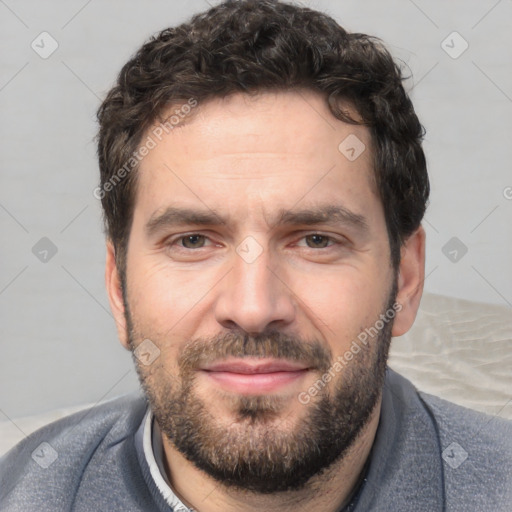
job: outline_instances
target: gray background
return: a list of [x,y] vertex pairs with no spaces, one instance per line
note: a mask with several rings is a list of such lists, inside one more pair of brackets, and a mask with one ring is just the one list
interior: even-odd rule
[[[96,132],[95,111],[124,63],[145,39],[156,31],[175,24],[208,7],[206,0],[168,1],[72,1],[0,0],[1,74],[0,78],[1,150],[0,224],[2,235],[0,270],[1,349],[0,366],[0,420],[108,398],[139,387],[129,354],[119,345],[104,286],[104,249],[99,202],[91,194],[98,181],[94,136]],[[346,29],[381,36],[395,56],[409,65],[413,77],[407,84],[419,116],[427,131],[425,145],[432,185],[431,203],[424,223],[428,236],[426,291],[512,307],[512,200],[511,143],[512,107],[511,38],[512,4],[511,0],[447,1],[406,0],[342,1],[317,1],[301,2],[332,14]],[[51,42],[42,32],[47,31],[59,46],[46,60],[31,47],[33,41],[40,52],[49,50]],[[58,252],[38,253],[49,248],[43,237],[49,238]]]

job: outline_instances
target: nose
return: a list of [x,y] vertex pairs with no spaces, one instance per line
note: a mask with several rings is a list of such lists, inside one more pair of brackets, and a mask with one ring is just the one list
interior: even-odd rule
[[272,328],[282,328],[293,322],[296,314],[296,302],[285,276],[280,273],[276,268],[272,269],[269,265],[270,261],[268,250],[264,250],[254,261],[246,260],[238,254],[234,254],[233,261],[233,267],[223,280],[215,306],[215,316],[220,325],[228,329],[239,328],[250,334],[254,335]]

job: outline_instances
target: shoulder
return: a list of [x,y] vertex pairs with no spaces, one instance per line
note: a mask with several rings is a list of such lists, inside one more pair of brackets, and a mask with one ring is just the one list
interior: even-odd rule
[[[512,421],[496,416],[489,415],[466,407],[461,406],[449,401],[427,393],[419,391],[418,394],[426,406],[434,413],[440,427],[444,430],[456,430],[462,436],[473,438],[478,434],[478,439],[487,441],[491,443],[504,441],[503,437],[510,439],[512,435]],[[512,450],[512,444],[509,443],[504,445],[505,449]]]
[[422,392],[418,392],[419,397],[435,419],[443,446],[447,443],[457,443],[468,452],[468,460],[471,454],[474,461],[485,455],[486,459],[490,451],[500,455],[506,463],[503,467],[508,467],[512,469],[512,421],[495,416],[488,415],[453,403],[438,397]]
[[[89,466],[102,467],[115,460],[116,455],[126,439],[134,436],[141,422],[148,405],[139,391],[109,401],[66,417],[40,428],[15,446],[0,459],[0,503],[8,510],[16,510],[19,503],[51,502],[53,498],[44,494],[59,495],[60,510],[67,499],[71,500]],[[50,510],[50,506],[45,506],[43,510]]]
[[[427,467],[419,468],[423,479],[427,468],[435,467],[438,474],[440,487],[438,491],[446,503],[447,510],[458,512],[489,510],[504,512],[512,511],[512,422],[496,416],[491,416],[456,404],[436,396],[418,390],[408,379],[389,369],[386,382],[393,399],[394,408],[388,410],[402,426],[404,434],[409,443],[408,448],[418,458],[427,449],[432,451]],[[424,444],[427,437],[431,442]]]
[[446,496],[450,510],[462,510],[462,504],[468,506],[471,502],[471,510],[490,509],[499,511],[509,510],[512,505],[512,422],[496,416],[492,416],[463,407],[427,393],[418,392],[418,396],[436,423],[444,472]]
[[506,454],[510,455],[512,450],[512,421],[496,416],[491,416],[475,410],[464,407],[434,395],[420,391],[407,378],[388,368],[386,385],[390,387],[394,396],[403,404],[412,410],[420,408],[424,409],[435,423],[441,436],[448,438],[453,435],[466,442],[468,446],[477,445],[481,447],[484,443],[490,447],[496,446]]

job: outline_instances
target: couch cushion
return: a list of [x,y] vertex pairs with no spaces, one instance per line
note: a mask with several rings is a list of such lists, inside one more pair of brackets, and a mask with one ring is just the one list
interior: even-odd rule
[[509,307],[479,303],[444,296],[425,293],[414,326],[406,335],[393,339],[390,353],[389,366],[413,382],[417,388],[467,407],[512,420],[512,311]]

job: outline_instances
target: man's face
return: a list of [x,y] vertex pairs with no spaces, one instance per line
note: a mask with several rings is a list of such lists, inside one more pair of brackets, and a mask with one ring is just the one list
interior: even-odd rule
[[[201,104],[193,118],[164,137],[141,162],[133,221],[127,253],[125,296],[126,345],[134,349],[143,341],[159,355],[150,365],[136,359],[139,375],[161,429],[168,441],[194,464],[225,483],[261,492],[297,488],[347,450],[367,422],[380,397],[392,321],[350,358],[345,355],[361,332],[373,326],[394,302],[396,277],[390,264],[390,252],[383,210],[372,183],[372,159],[369,134],[365,127],[343,124],[331,115],[323,98],[312,92],[263,93],[253,98],[239,94]],[[331,369],[331,377],[309,401],[297,399]],[[348,136],[348,147],[337,148]],[[356,159],[352,158],[363,146],[367,147]]]

